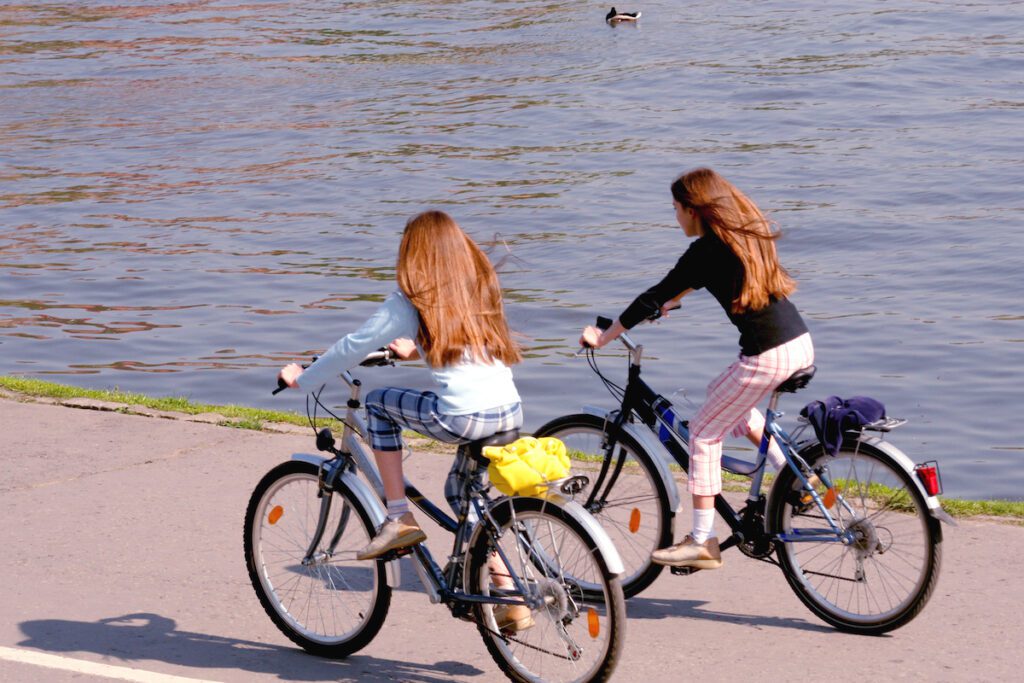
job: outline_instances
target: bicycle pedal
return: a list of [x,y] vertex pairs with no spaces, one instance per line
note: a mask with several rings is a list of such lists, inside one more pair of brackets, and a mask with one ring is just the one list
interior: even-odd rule
[[407,546],[409,547],[400,548],[392,550],[376,558],[376,560],[387,561],[395,560],[412,554],[414,546]]
[[669,567],[670,571],[673,575],[687,576],[702,570],[700,568],[690,567]]

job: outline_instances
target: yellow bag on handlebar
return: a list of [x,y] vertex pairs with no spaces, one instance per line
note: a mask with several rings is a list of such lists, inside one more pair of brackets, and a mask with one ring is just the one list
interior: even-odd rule
[[571,464],[564,445],[560,440],[550,437],[535,438],[531,437],[522,437],[514,442],[500,447],[485,447],[482,454],[490,460],[488,467],[488,476],[492,484],[504,495],[514,495],[535,496],[541,494],[546,488],[546,482],[568,477]]

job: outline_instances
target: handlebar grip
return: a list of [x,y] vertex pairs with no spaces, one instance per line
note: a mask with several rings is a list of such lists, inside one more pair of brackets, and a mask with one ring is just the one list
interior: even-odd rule
[[[277,383],[277,388],[272,391],[272,395],[275,395],[288,388],[288,385],[284,382],[285,381],[278,376]],[[306,370],[309,366],[309,364],[303,364],[301,367]],[[317,362],[315,361],[319,358],[315,356],[313,358],[313,362]]]
[[388,347],[383,347],[370,354],[360,364],[360,366],[367,367],[372,367],[376,366],[389,365],[393,364],[396,354]]

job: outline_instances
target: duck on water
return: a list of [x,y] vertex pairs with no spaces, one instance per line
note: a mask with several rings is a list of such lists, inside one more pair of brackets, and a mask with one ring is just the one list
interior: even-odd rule
[[606,16],[606,21],[610,23],[626,22],[627,21],[631,22],[636,20],[641,16],[641,12],[630,13],[626,12],[618,12],[615,7],[612,7]]

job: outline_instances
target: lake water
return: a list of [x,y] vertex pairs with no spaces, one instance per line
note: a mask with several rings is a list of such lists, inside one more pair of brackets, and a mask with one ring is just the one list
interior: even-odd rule
[[[820,371],[809,389],[782,404],[793,416],[804,402],[832,394],[875,396],[910,423],[890,437],[916,460],[939,459],[949,496],[1024,499],[1024,435],[1017,410],[1024,395],[1024,233],[1024,3],[893,0],[683,3],[660,0],[617,5],[644,14],[637,25],[606,25],[608,3],[508,0],[453,2],[0,2],[0,373],[214,402],[302,411],[300,394],[269,396],[277,366],[320,350],[360,323],[392,288],[397,243],[406,218],[427,207],[443,208],[500,259],[510,318],[529,352],[516,374],[530,427],[584,404],[612,404],[582,359],[572,358],[579,329],[597,314],[614,315],[669,268],[688,243],[673,220],[668,184],[681,172],[703,164],[714,167],[753,197],[784,230],[779,253],[801,286],[794,299],[813,330]],[[736,355],[736,333],[711,297],[701,292],[663,324],[638,328],[648,381],[667,395],[682,389],[698,403],[708,381]],[[427,385],[423,366],[362,372],[366,384]],[[624,379],[625,357],[616,347],[601,362],[613,378]]]

